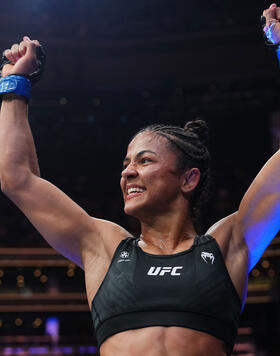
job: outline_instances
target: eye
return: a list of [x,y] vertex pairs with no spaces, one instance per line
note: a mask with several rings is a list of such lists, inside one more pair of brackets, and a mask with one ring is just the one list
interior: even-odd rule
[[140,163],[146,164],[144,163],[152,162],[152,160],[150,158],[146,157],[142,157],[140,161]]

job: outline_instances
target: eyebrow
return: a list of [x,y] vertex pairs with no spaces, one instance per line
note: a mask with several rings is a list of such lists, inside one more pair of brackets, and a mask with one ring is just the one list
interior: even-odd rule
[[[158,156],[156,153],[150,150],[143,150],[137,153],[135,158],[138,159],[139,159],[139,157],[146,153],[151,153],[157,156]],[[123,161],[124,164],[126,162],[129,161],[131,160],[127,157],[125,157]]]

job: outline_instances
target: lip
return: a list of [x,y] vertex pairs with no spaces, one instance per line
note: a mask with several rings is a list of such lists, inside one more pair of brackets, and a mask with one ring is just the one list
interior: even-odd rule
[[144,192],[134,192],[136,193],[132,193],[128,195],[127,193],[126,196],[126,200],[128,200],[134,198],[134,197],[142,195]]
[[139,188],[144,190],[145,191],[146,191],[146,188],[142,186],[135,184],[128,184],[125,189],[125,197],[126,199],[130,199],[134,197],[138,196],[144,193],[144,192],[138,192],[132,193],[128,195],[128,192],[129,188]]

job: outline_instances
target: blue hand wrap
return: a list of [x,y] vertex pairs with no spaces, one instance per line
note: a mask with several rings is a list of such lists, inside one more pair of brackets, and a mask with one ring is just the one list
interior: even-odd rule
[[23,76],[19,75],[10,75],[0,79],[0,94],[2,95],[8,93],[13,93],[24,96],[28,101],[30,97],[30,93],[31,85],[30,80]]

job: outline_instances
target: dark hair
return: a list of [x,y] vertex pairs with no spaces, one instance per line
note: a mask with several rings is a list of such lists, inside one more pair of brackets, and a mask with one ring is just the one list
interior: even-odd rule
[[177,126],[158,124],[150,125],[141,129],[134,137],[140,133],[148,131],[156,134],[165,137],[178,158],[178,169],[183,171],[184,170],[195,167],[200,170],[201,175],[199,183],[194,192],[191,212],[195,227],[200,234],[201,230],[201,222],[203,213],[209,199],[209,194],[211,178],[210,162],[211,158],[207,147],[208,141],[208,127],[205,121],[197,119],[186,123],[184,128]]

